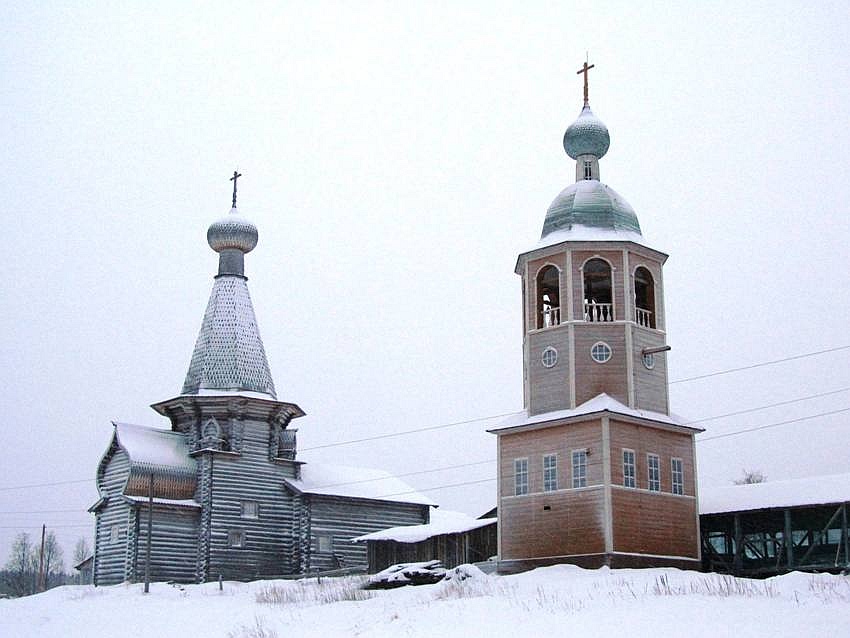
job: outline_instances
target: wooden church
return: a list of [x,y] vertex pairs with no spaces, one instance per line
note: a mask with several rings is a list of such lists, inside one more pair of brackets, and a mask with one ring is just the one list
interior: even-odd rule
[[258,229],[236,210],[236,173],[231,213],[209,226],[206,240],[219,255],[219,267],[181,394],[151,406],[170,421],[170,430],[115,423],[111,441],[97,469],[98,501],[89,509],[96,517],[94,584],[102,585],[143,580],[146,568],[152,581],[201,582],[219,578],[243,580],[366,565],[366,546],[351,542],[350,538],[396,525],[428,524],[431,501],[382,471],[299,462],[293,420],[305,414],[298,405],[278,400],[244,275],[244,258],[258,243]]
[[567,155],[576,162],[575,182],[563,190],[548,208],[539,244],[519,255],[515,270],[522,280],[524,410],[491,431],[497,435],[499,569],[508,572],[561,561],[591,567],[674,566],[697,569],[700,564],[699,524],[695,472],[695,428],[685,425],[669,412],[663,277],[662,269],[667,256],[644,241],[635,211],[618,193],[600,181],[599,161],[609,149],[609,130],[589,109],[586,62],[584,68],[584,105],[576,121],[567,128],[563,142]]

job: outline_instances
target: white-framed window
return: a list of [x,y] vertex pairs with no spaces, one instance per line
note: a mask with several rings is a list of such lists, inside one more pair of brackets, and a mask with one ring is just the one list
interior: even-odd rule
[[647,461],[648,489],[651,491],[660,491],[661,487],[660,474],[660,460],[658,455],[654,454],[647,454]]
[[587,487],[587,449],[572,450],[572,487],[574,488]]
[[549,346],[543,350],[541,358],[542,365],[547,368],[552,368],[557,364],[558,356],[558,351],[553,347]]
[[557,458],[556,454],[551,454],[543,456],[543,487],[544,491],[553,491],[558,489],[557,472]]
[[682,495],[684,494],[683,483],[683,463],[681,458],[671,458],[671,465],[672,491],[673,494]]
[[110,526],[110,531],[109,542],[114,544],[119,542],[120,538],[120,534],[121,524],[114,524]]
[[592,179],[592,161],[584,161],[584,180],[588,180]]
[[642,358],[644,367],[649,370],[652,370],[655,366],[655,358],[653,353],[644,354]]
[[608,362],[612,356],[612,349],[606,342],[598,341],[591,348],[591,358],[596,362],[602,364]]
[[634,488],[636,487],[636,477],[635,454],[634,450],[623,449],[623,484],[625,487]]
[[235,548],[239,548],[244,547],[245,543],[245,534],[244,530],[228,530],[228,547]]
[[515,475],[515,495],[524,495],[528,494],[528,458],[523,458],[521,459],[515,459],[514,463]]
[[333,537],[329,535],[318,535],[317,538],[317,548],[319,553],[333,553]]
[[259,503],[256,501],[242,501],[241,506],[241,517],[248,519],[259,519]]

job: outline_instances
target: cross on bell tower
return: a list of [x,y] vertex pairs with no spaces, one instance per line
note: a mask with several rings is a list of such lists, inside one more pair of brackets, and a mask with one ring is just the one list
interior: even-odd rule
[[584,106],[589,106],[588,74],[589,70],[595,67],[593,64],[589,65],[587,59],[581,68],[576,74],[584,74]]

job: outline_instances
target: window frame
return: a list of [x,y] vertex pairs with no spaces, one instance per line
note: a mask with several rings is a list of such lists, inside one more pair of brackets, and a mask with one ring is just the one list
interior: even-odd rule
[[227,544],[228,548],[244,548],[246,545],[246,535],[245,530],[239,529],[229,529],[227,533]]
[[[605,364],[609,362],[613,357],[613,348],[607,343],[603,341],[597,341],[591,346],[590,353],[591,358],[595,363],[600,364]],[[607,349],[607,357],[603,359],[597,358],[595,354],[597,347],[603,347]]]
[[120,542],[120,537],[121,527],[120,523],[115,523],[110,526],[109,531],[109,544],[116,544]]
[[557,349],[552,346],[548,346],[541,352],[541,363],[544,368],[554,368],[558,361],[558,353]]
[[[646,457],[647,461],[647,486],[649,491],[656,492],[661,492],[661,472],[660,455],[653,453],[647,453]],[[655,471],[656,476],[652,476]]]
[[[572,478],[571,483],[573,489],[587,487],[587,464],[588,448],[571,449],[571,474]],[[576,461],[577,457],[579,460],[578,464]]]
[[334,550],[333,536],[329,534],[318,534],[316,537],[316,543],[317,553],[324,554],[332,554]]
[[[637,476],[636,455],[634,449],[624,448],[622,450],[622,463],[623,487],[633,489],[637,488],[636,474]],[[627,462],[627,455],[631,455],[631,463]],[[627,468],[631,468],[631,472],[627,472]]]
[[[514,496],[523,496],[529,494],[529,488],[528,457],[514,458]],[[522,464],[522,470],[519,469]],[[520,479],[522,476],[522,482]]]
[[[258,520],[260,517],[260,505],[258,501],[254,500],[243,500],[241,503],[240,519]],[[253,512],[249,511],[253,508]]]
[[[557,463],[557,454],[554,453],[544,455],[542,464],[543,470],[543,491],[546,492],[556,491],[558,488]],[[547,467],[547,461],[551,461],[551,462]]]
[[[671,493],[675,495],[684,495],[684,467],[683,460],[678,457],[673,457],[671,460]],[[678,471],[676,466],[678,463]]]

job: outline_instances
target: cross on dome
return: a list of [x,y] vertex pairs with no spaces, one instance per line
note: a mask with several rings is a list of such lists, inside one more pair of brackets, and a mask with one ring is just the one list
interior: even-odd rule
[[238,178],[242,176],[242,174],[235,170],[233,174],[229,181],[233,181],[233,186],[232,207],[234,208],[236,207],[237,189],[237,182]]
[[582,67],[576,74],[584,74],[584,106],[589,106],[588,74],[589,70],[595,67],[595,64],[588,65],[588,61],[587,58]]

